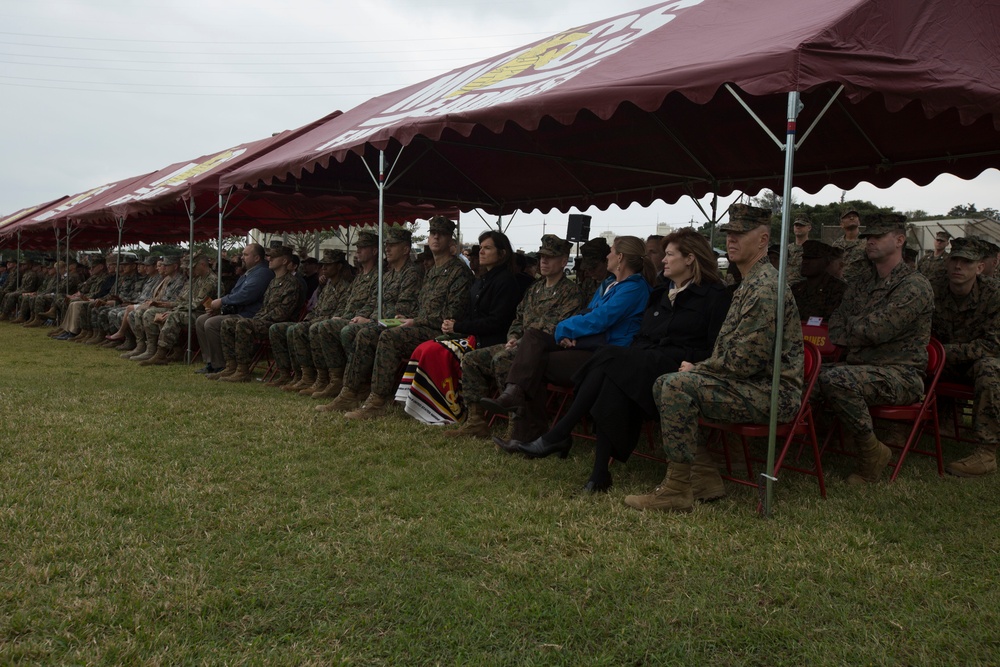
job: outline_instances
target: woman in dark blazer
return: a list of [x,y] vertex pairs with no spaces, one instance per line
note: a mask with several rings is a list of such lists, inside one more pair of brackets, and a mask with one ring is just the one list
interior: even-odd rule
[[568,454],[572,429],[587,414],[592,418],[597,441],[593,471],[583,491],[590,492],[607,491],[612,482],[608,466],[610,457],[625,462],[636,446],[643,420],[656,417],[657,411],[651,392],[652,385],[660,375],[677,371],[682,361],[697,362],[710,357],[717,334],[728,311],[731,295],[719,275],[716,258],[707,240],[692,228],[684,228],[662,239],[666,254],[663,260],[665,284],[658,286],[650,295],[639,332],[628,347],[607,346],[599,349],[574,377],[575,386],[573,403],[565,415],[550,431],[534,441],[521,445],[521,451],[530,457],[544,457],[553,453]]

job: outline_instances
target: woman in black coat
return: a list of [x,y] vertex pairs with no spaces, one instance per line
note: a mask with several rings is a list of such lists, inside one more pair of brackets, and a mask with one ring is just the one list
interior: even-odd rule
[[557,452],[564,456],[568,455],[572,429],[588,412],[592,419],[597,440],[593,471],[583,491],[590,492],[606,491],[612,483],[608,465],[610,457],[626,462],[636,445],[643,420],[655,418],[658,412],[650,389],[660,375],[677,371],[682,362],[698,362],[709,357],[730,304],[731,294],[719,276],[716,258],[707,240],[692,228],[684,228],[664,237],[663,274],[667,281],[652,292],[644,314],[640,330],[629,347],[606,346],[598,350],[574,377],[574,400],[564,417],[547,433],[534,441],[521,446],[521,451],[530,457],[543,457]]

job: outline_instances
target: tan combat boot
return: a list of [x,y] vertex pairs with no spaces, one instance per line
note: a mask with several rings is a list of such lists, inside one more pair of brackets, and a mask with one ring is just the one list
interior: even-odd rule
[[93,332],[90,328],[82,328],[78,334],[69,341],[76,343],[81,343],[92,336]]
[[336,398],[328,404],[316,406],[317,411],[347,412],[355,409],[359,404],[360,400],[359,393],[352,390],[348,387],[344,386]]
[[186,355],[186,348],[182,346],[176,346],[167,353],[167,363],[179,362],[184,360]]
[[313,393],[311,397],[316,400],[334,398],[338,396],[343,387],[344,369],[327,369],[329,381],[325,387],[321,391]]
[[984,476],[997,471],[996,452],[996,445],[981,445],[975,449],[970,456],[946,465],[946,471],[951,475],[968,478]]
[[693,498],[701,502],[706,502],[722,498],[726,493],[724,484],[718,468],[715,464],[709,451],[704,447],[699,447],[696,451],[691,470],[691,479]]
[[166,348],[157,346],[155,355],[148,359],[146,359],[140,362],[140,366],[167,365],[168,363],[168,354]]
[[22,326],[26,328],[35,328],[40,327],[44,324],[44,320],[40,319],[40,317],[36,314]]
[[487,439],[491,438],[491,430],[488,423],[484,418],[484,413],[483,409],[477,405],[469,405],[465,421],[456,428],[446,430],[442,433],[447,437],[459,437],[463,436]]
[[159,334],[147,334],[146,340],[145,351],[141,354],[134,354],[130,358],[131,361],[141,362],[153,358],[157,352]]
[[372,419],[382,416],[386,410],[386,400],[374,393],[370,393],[365,401],[360,407],[355,410],[345,413],[344,417],[348,419],[363,420]]
[[224,382],[249,382],[252,378],[249,367],[249,363],[239,363],[234,373],[223,376],[219,378],[219,381]]
[[298,382],[287,385],[281,389],[285,391],[299,391],[313,385],[316,379],[316,369],[312,367],[303,366],[301,372],[301,376]]
[[130,353],[136,349],[137,341],[130,329],[126,334],[123,342],[114,349]]
[[217,380],[221,378],[226,377],[235,373],[238,367],[237,363],[234,358],[233,360],[227,360],[225,368],[221,371],[214,373],[206,374],[205,377],[210,380]]
[[290,383],[292,379],[292,374],[290,370],[279,368],[278,374],[270,381],[264,384],[266,385],[264,386],[273,388],[282,387]]
[[137,340],[137,343],[134,349],[126,352],[120,356],[124,359],[130,359],[134,356],[140,356],[145,353],[146,349],[146,339]]
[[88,345],[96,345],[104,340],[104,336],[100,330],[95,330],[89,338],[83,341],[83,344]]
[[316,369],[315,380],[313,384],[300,390],[298,395],[311,396],[315,393],[322,392],[329,383],[329,371],[325,368]]
[[854,438],[859,456],[859,460],[856,470],[845,481],[850,485],[873,484],[879,481],[886,466],[892,458],[892,450],[878,440],[875,434],[871,434],[864,439]]
[[668,472],[663,481],[652,493],[644,495],[627,495],[624,500],[627,505],[636,509],[668,511],[683,513],[692,511],[694,501],[691,480],[691,464],[679,463],[671,461],[669,465]]

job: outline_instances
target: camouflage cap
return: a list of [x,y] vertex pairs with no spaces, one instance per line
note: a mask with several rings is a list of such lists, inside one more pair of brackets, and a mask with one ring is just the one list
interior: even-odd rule
[[104,257],[100,256],[90,258],[90,266],[101,264],[102,265],[106,265],[106,261]]
[[881,236],[889,233],[896,232],[905,233],[906,229],[906,216],[895,213],[876,213],[872,214],[867,214],[864,218],[864,229],[859,235],[860,239],[875,236]]
[[733,204],[728,208],[729,221],[717,228],[724,232],[747,232],[762,226],[770,224],[771,216],[771,211],[768,209],[742,204]]
[[848,210],[842,213],[841,218],[842,219],[843,219],[849,216],[853,215],[859,218],[861,217],[857,210],[851,209]]
[[283,246],[276,247],[272,246],[266,251],[266,258],[271,259],[281,257],[286,257],[290,258],[295,255],[290,248]]
[[155,266],[159,259],[155,256],[150,255],[145,258],[142,263],[147,266]]
[[804,226],[810,226],[813,224],[807,215],[803,214],[797,214],[794,219],[793,226],[799,225]]
[[605,259],[612,249],[604,237],[597,237],[587,241],[580,246],[579,251],[582,258],[587,259]]
[[177,265],[180,263],[180,259],[179,255],[163,255],[162,260],[164,265]]
[[952,240],[950,256],[962,258],[974,261],[978,261],[989,255],[989,250],[984,242],[974,238],[956,238]]
[[389,227],[385,229],[385,234],[384,236],[386,244],[404,244],[408,246],[412,245],[412,232],[408,229],[401,227]]
[[358,234],[358,238],[356,244],[355,244],[357,248],[372,247],[377,247],[379,244],[378,236],[376,233],[369,231],[360,231]]
[[803,243],[802,250],[802,256],[803,260],[810,259],[828,259],[832,258],[832,253],[833,247],[827,244],[817,240],[808,240]]
[[551,257],[563,257],[569,255],[572,247],[570,242],[562,239],[553,234],[546,234],[541,237],[541,245],[538,251],[539,255]]
[[434,216],[429,222],[429,231],[433,233],[442,233],[450,236],[454,233],[456,226],[455,222],[444,216]]
[[935,238],[938,240],[948,241],[952,238],[951,234],[945,230],[942,230],[935,233]]
[[906,245],[903,249],[903,257],[904,261],[912,262],[916,260],[918,255],[918,250],[910,245]]
[[319,262],[321,264],[328,265],[342,262],[346,260],[346,255],[343,250],[335,249],[323,249],[323,255]]
[[279,248],[283,246],[283,241],[279,239],[274,239],[269,242],[269,247],[270,249]]

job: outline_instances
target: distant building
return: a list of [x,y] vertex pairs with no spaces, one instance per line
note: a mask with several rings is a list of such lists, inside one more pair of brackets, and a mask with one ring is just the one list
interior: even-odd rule
[[1000,245],[1000,222],[989,218],[954,218],[956,219],[910,221],[911,227],[908,237],[909,241],[918,245],[921,251],[932,251],[934,237],[937,232],[946,231],[953,237],[978,236],[994,243]]

